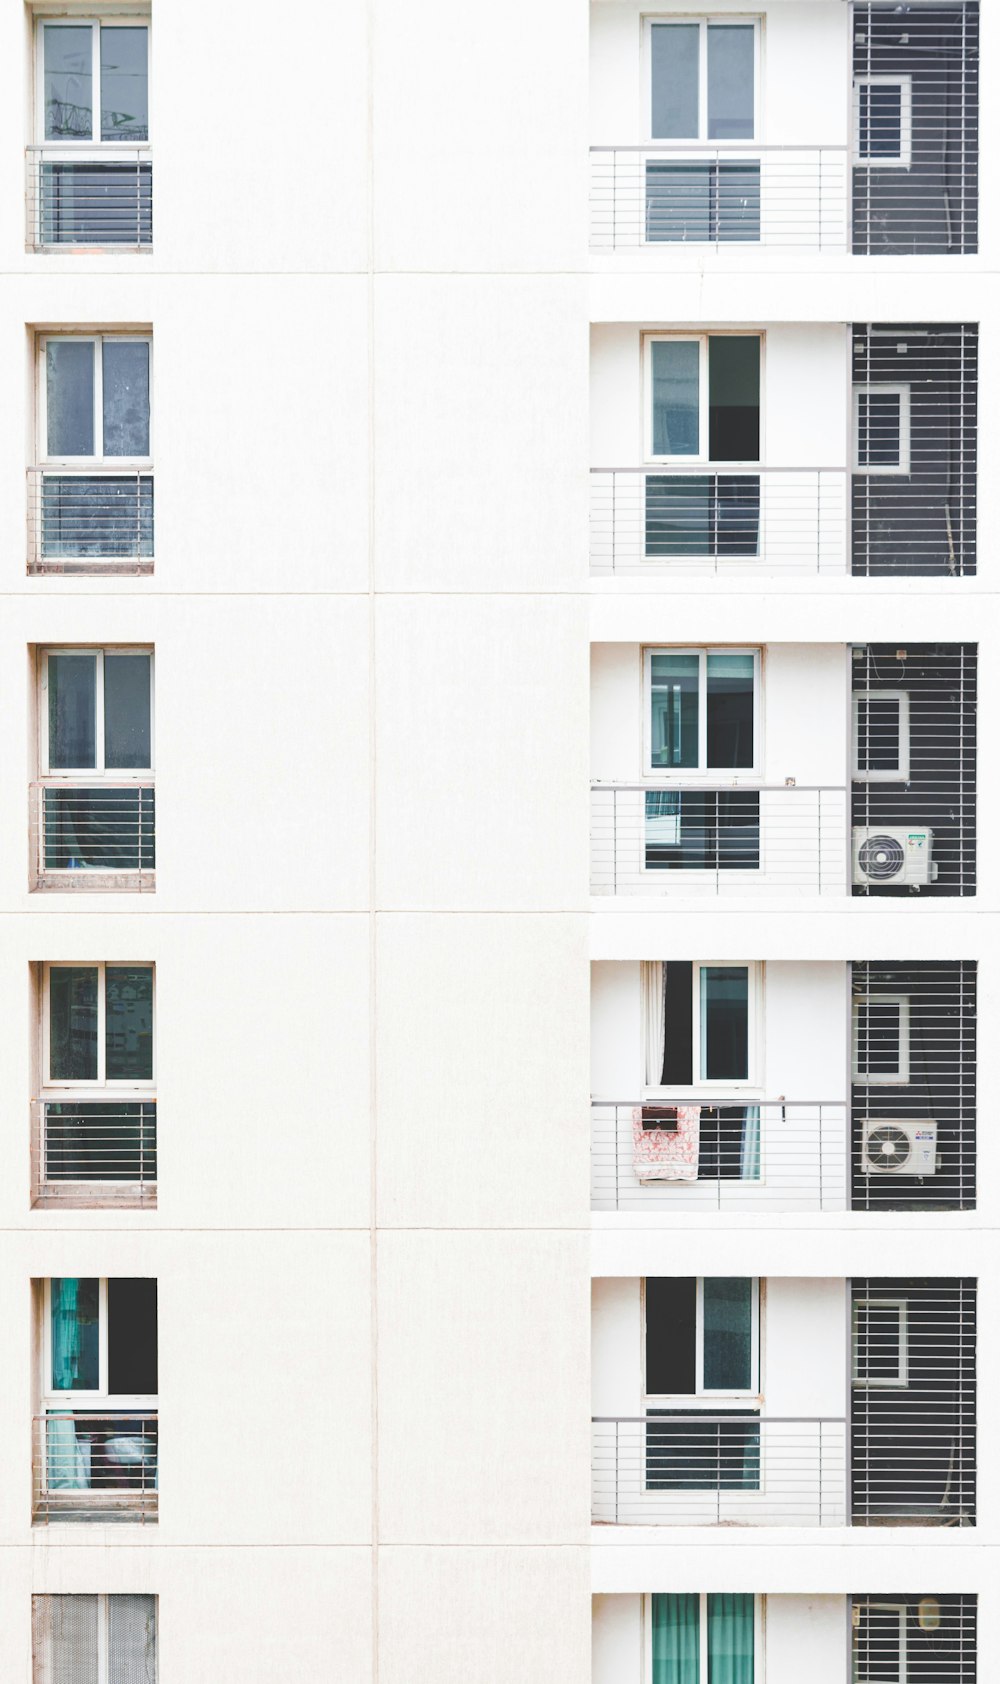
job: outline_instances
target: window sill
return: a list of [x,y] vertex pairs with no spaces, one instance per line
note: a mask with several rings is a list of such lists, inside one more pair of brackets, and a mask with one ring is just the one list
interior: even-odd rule
[[152,576],[154,572],[154,563],[152,559],[137,562],[107,560],[97,561],[28,562],[27,575],[34,577],[54,576],[58,577],[131,576]]
[[155,1210],[157,1206],[157,1183],[124,1183],[117,1185],[67,1182],[42,1184],[33,1196],[31,1208],[35,1210],[74,1209],[79,1210]]
[[110,872],[81,870],[76,872],[39,873],[30,885],[30,892],[50,894],[105,893],[115,894],[126,893],[154,893],[156,888],[155,871],[133,872]]

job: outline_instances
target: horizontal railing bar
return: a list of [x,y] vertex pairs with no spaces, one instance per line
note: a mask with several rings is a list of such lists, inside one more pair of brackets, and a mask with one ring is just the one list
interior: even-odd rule
[[667,139],[624,144],[610,143],[591,144],[589,148],[591,154],[618,153],[682,152],[724,158],[734,152],[767,153],[820,153],[846,157],[849,149],[845,143],[763,143],[752,141],[727,141],[723,143],[712,141],[675,141]]

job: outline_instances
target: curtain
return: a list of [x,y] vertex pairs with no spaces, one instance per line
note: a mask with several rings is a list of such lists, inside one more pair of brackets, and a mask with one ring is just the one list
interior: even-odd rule
[[754,1598],[752,1594],[726,1594],[708,1595],[708,1684],[754,1684]]
[[649,1086],[658,1086],[662,1084],[665,1041],[664,965],[658,961],[643,965],[643,974],[645,1062],[645,1083]]
[[760,1175],[760,1105],[747,1105],[744,1109],[741,1143],[740,1176],[741,1180],[758,1180]]
[[90,1489],[90,1444],[77,1438],[75,1421],[64,1416],[49,1416],[45,1422],[47,1471],[47,1486],[49,1490],[72,1489]]
[[52,1388],[58,1391],[74,1389],[79,1380],[82,1346],[82,1325],[79,1312],[80,1282],[79,1278],[54,1278],[51,1283],[51,1306]]
[[[652,1684],[699,1684],[700,1656],[700,1619],[698,1594],[654,1594],[652,1598]],[[742,1684],[735,1674],[733,1684]]]

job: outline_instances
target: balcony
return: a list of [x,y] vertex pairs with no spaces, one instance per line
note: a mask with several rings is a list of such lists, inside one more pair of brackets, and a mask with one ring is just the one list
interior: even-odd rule
[[64,142],[47,146],[28,146],[26,154],[27,176],[27,248],[38,251],[99,248],[149,250],[152,240],[152,158],[150,146],[75,145]]
[[150,890],[155,889],[155,791],[153,783],[111,782],[73,784],[53,781],[33,785],[32,810],[37,837],[37,888],[61,890],[129,887]]
[[68,1411],[53,1410],[33,1418],[34,1522],[156,1521],[158,1508],[158,1414],[154,1411],[110,1412],[106,1410]]
[[36,573],[78,571],[151,573],[154,550],[154,482],[153,473],[74,473],[31,470],[28,477],[28,512],[29,570]]
[[157,1108],[155,1100],[99,1101],[73,1099],[41,1102],[34,1109],[33,1148],[34,1208],[154,1208],[157,1200]]

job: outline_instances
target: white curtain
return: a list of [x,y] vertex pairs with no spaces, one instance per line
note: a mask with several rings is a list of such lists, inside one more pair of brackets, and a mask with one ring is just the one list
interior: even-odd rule
[[665,1043],[664,966],[661,961],[643,964],[643,981],[645,1066],[645,1085],[650,1086],[661,1086]]

